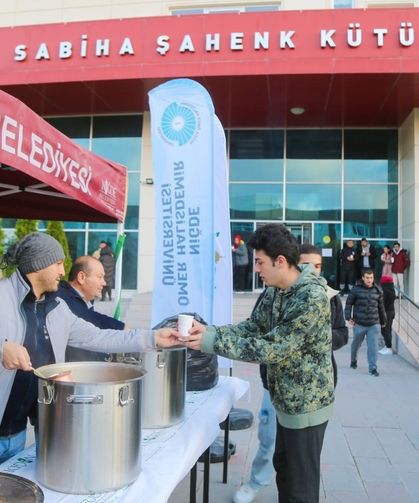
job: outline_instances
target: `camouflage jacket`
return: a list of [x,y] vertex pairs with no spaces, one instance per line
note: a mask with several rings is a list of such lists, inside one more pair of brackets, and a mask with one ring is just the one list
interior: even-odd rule
[[316,275],[311,265],[304,265],[300,276],[292,286],[285,290],[273,287],[267,288],[265,294],[248,319],[235,325],[229,325],[218,327],[208,327],[202,339],[202,351],[215,353],[229,358],[251,362],[267,364],[268,388],[281,425],[288,428],[302,428],[321,424],[331,417],[334,397],[331,349],[330,304],[326,292],[326,281]]

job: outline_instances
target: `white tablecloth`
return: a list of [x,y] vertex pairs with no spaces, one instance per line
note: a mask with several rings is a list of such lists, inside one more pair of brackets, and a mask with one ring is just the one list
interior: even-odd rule
[[142,431],[142,470],[137,480],[132,484],[114,492],[88,495],[70,495],[49,490],[38,483],[35,479],[35,449],[34,445],[0,465],[0,471],[15,474],[29,479],[39,484],[45,494],[45,503],[109,503],[113,502],[136,503],[140,501],[146,503],[165,503],[180,481],[185,477],[201,454],[214,440],[220,431],[219,423],[225,419],[234,403],[249,391],[249,383],[237,378],[220,376],[218,385],[210,390],[199,392],[186,392],[185,420],[169,428]]

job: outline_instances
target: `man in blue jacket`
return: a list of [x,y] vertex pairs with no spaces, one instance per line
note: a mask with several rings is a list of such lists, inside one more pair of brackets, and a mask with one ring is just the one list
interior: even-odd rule
[[[97,259],[91,256],[81,256],[74,261],[68,277],[68,282],[62,281],[59,287],[58,296],[64,300],[75,315],[91,323],[100,328],[109,328],[119,330],[124,330],[124,323],[111,317],[94,310],[94,302],[96,298],[101,296],[103,287],[106,285],[104,269],[102,263]],[[103,361],[109,359],[109,354],[96,352],[68,346],[66,353],[66,361]]]

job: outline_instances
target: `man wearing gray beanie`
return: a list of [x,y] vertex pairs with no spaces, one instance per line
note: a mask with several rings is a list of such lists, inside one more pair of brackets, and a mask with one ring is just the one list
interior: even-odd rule
[[26,438],[26,426],[28,418],[36,425],[37,397],[37,377],[30,371],[43,365],[65,362],[66,345],[107,353],[130,352],[141,352],[155,349],[157,345],[161,347],[168,347],[178,343],[178,332],[171,328],[164,328],[156,331],[139,329],[129,330],[100,329],[72,313],[65,301],[57,297],[59,282],[65,274],[64,265],[64,253],[60,244],[52,237],[44,233],[34,232],[26,236],[19,242],[10,246],[2,259],[2,266],[16,266],[16,271],[8,278],[0,280],[0,464],[24,449]]

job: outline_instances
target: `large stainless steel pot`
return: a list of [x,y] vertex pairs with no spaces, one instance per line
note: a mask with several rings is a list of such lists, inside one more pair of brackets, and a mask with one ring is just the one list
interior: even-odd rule
[[143,398],[143,428],[161,428],[171,426],[183,420],[185,409],[186,385],[186,347],[175,347],[154,352],[140,353],[141,364],[146,372],[144,379]]
[[[37,479],[48,488],[65,493],[78,494],[87,494],[115,490],[134,481],[138,477],[141,467],[140,449],[141,434],[142,380],[145,371],[140,367],[118,363],[94,362],[71,362],[44,366],[37,370],[46,377],[39,379],[38,392],[38,406],[39,428],[37,439],[37,464],[36,471]],[[56,381],[47,377],[70,368],[72,372],[72,382]]]

